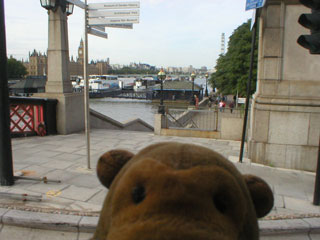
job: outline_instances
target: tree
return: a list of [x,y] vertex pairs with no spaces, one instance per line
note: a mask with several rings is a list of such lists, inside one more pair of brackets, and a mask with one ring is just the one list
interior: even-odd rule
[[[210,82],[211,86],[214,86],[219,89],[219,92],[225,95],[230,94],[234,95],[238,92],[239,96],[246,96],[246,88],[249,74],[250,58],[252,36],[252,32],[250,31],[251,19],[237,28],[230,37],[228,45],[228,52],[224,55],[220,55],[217,61],[216,68],[216,72],[211,75]],[[254,60],[253,77],[251,87],[251,94],[255,92],[256,87],[257,73],[257,62],[258,48],[256,43],[255,55]]]
[[20,78],[27,74],[27,70],[25,66],[23,65],[21,61],[19,61],[14,58],[10,57],[11,58],[7,60],[8,76],[9,80],[11,78]]

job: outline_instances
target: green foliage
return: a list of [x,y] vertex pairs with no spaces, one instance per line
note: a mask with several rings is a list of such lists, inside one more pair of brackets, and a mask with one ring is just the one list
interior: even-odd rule
[[155,74],[159,73],[155,70],[138,69],[134,68],[126,67],[121,68],[123,69],[112,69],[108,71],[108,74],[112,74],[119,75],[124,74],[122,75],[129,74]]
[[[249,74],[252,33],[250,30],[251,20],[243,24],[236,29],[230,37],[228,45],[228,52],[224,55],[220,55],[217,61],[216,68],[216,72],[211,75],[210,82],[211,86],[214,86],[214,82],[219,91],[219,92],[225,95],[230,94],[235,95],[238,90],[239,96],[246,96],[246,88]],[[256,45],[254,60],[253,76],[251,84],[251,94],[255,92],[256,87],[257,73],[257,68],[258,42],[257,40]]]
[[8,76],[9,79],[16,78],[20,78],[26,75],[27,74],[27,70],[25,66],[23,65],[21,61],[16,60],[16,59],[11,57],[11,58],[7,60],[7,64]]

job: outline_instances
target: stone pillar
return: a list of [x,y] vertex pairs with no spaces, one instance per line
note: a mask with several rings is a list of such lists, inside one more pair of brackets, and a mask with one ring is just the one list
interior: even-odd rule
[[59,134],[67,134],[80,131],[84,129],[84,98],[82,93],[73,93],[72,88],[69,71],[69,56],[68,39],[67,16],[59,6],[56,11],[48,11],[49,15],[48,40],[48,70],[47,81],[44,93],[34,95],[37,97],[53,98],[58,100],[57,111],[57,130]]
[[70,81],[69,66],[69,60],[68,37],[67,18],[66,13],[63,12],[59,6],[55,12],[51,11],[47,11],[49,12],[48,43],[48,54],[47,52],[48,60],[48,76],[46,85],[45,90],[46,93],[72,93],[72,86]]
[[165,115],[161,114],[155,114],[154,129],[154,134],[157,135],[161,135],[161,129],[165,127]]
[[320,125],[320,55],[310,55],[308,50],[303,48],[297,44],[297,38],[302,34],[309,34],[308,29],[303,28],[297,21],[301,13],[306,13],[310,11],[300,4],[298,0],[273,0],[267,2],[262,11],[260,22],[259,51],[258,64],[258,76],[257,89],[252,102],[250,127],[248,139],[248,153],[253,162],[279,167],[315,171],[316,167]]

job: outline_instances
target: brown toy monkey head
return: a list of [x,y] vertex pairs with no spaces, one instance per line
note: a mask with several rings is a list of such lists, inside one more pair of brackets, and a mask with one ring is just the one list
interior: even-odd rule
[[273,195],[269,186],[261,178],[250,175],[243,175],[227,160],[221,155],[209,149],[196,145],[167,142],[152,145],[142,150],[136,155],[123,150],[111,150],[100,157],[97,168],[98,177],[103,185],[109,188],[100,216],[99,222],[93,240],[216,240],[254,240],[259,239],[259,234],[257,218],[265,216],[273,207]]

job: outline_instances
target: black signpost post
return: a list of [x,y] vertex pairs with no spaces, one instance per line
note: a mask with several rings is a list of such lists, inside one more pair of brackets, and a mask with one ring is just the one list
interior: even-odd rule
[[[250,58],[250,62],[249,75],[247,85],[246,99],[245,106],[245,112],[243,125],[242,136],[240,151],[239,162],[242,162],[243,157],[244,147],[246,135],[247,123],[248,117],[249,103],[251,88],[251,84],[253,72],[254,56],[254,52],[256,43],[257,27],[257,22],[259,13],[259,9],[256,9],[256,13],[254,19],[252,19],[253,23],[252,36],[251,53]],[[262,7],[264,3],[262,1],[258,2],[262,4],[258,7]],[[250,2],[254,2],[252,1],[248,1],[247,3]]]
[[9,104],[8,88],[7,73],[7,64],[6,41],[5,28],[4,5],[4,0],[0,0],[0,32],[2,33],[0,36],[0,182],[1,186],[9,186],[14,184],[13,168],[12,157],[12,153],[10,131]]

